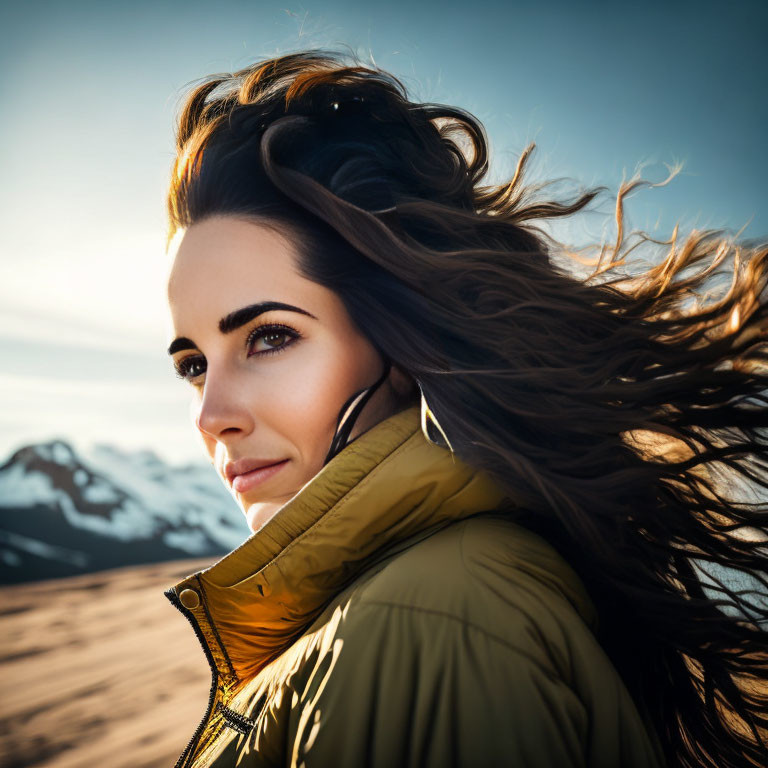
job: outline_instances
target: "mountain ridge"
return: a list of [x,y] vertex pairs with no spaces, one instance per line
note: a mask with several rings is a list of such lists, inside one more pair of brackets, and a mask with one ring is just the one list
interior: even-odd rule
[[17,448],[0,467],[0,585],[76,575],[116,567],[226,554],[250,535],[244,515],[211,466],[200,464],[170,465],[150,449],[129,450],[101,442],[79,453],[66,439],[58,438]]

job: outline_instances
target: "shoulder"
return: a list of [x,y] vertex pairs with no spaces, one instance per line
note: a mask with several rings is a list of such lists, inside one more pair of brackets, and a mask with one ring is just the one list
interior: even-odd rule
[[307,766],[472,765],[653,765],[643,726],[620,680],[580,613],[580,601],[588,599],[567,565],[543,539],[499,516],[481,514],[450,525],[382,560],[337,597],[309,633],[319,653],[302,655],[292,684],[299,707],[291,715],[291,740]]
[[[446,696],[448,702],[462,701],[461,716],[468,733],[481,734],[490,746],[501,733],[511,741],[493,746],[519,755],[521,764],[538,765],[531,755],[548,755],[546,765],[583,764],[581,750],[598,764],[657,765],[644,725],[621,678],[592,631],[594,607],[576,573],[550,544],[534,533],[495,513],[474,516],[450,525],[394,555],[379,570],[346,593],[335,634],[340,668],[349,671],[341,690],[355,690],[355,679],[364,687],[369,672],[376,680],[370,686],[395,702],[406,696]],[[566,751],[555,758],[545,745]],[[500,722],[488,718],[491,711],[500,713]],[[477,722],[471,715],[474,710],[483,715]],[[510,727],[510,723],[525,723],[525,728]]]
[[594,617],[594,608],[578,576],[555,550],[544,539],[497,513],[487,513],[470,517],[447,526],[395,555],[380,569],[354,589],[349,609],[369,615],[374,607],[383,612],[411,613],[411,625],[448,631],[448,624],[454,624],[454,629],[478,632],[542,661],[550,667],[553,661],[561,673],[574,638],[583,634],[588,644]]
[[382,560],[337,597],[311,631],[319,654],[303,654],[292,684],[299,707],[291,715],[291,739],[306,765],[434,766],[443,765],[653,765],[643,727],[622,684],[580,613],[580,601],[588,599],[567,565],[545,541],[508,520],[494,515],[478,515],[450,525]]

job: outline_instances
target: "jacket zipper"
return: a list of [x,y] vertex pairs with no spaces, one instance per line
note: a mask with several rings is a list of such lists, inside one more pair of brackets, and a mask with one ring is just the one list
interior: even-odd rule
[[204,652],[210,667],[212,676],[208,704],[204,715],[186,746],[176,762],[174,768],[182,768],[194,750],[205,726],[211,714],[218,682],[218,672],[214,661],[203,634],[193,616],[181,603],[173,587],[163,592],[166,598],[185,616],[192,626]]

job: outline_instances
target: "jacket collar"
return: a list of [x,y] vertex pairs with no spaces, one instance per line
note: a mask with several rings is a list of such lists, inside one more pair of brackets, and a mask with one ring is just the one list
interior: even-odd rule
[[233,682],[253,675],[292,644],[334,596],[364,570],[381,559],[452,522],[511,502],[504,490],[483,471],[468,466],[447,449],[429,442],[422,433],[419,406],[413,406],[380,422],[345,447],[259,530],[212,566],[186,577],[164,593],[191,620],[218,675]]

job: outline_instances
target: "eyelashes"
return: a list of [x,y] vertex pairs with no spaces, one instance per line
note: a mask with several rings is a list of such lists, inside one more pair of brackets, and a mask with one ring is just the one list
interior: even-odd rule
[[[245,345],[248,357],[271,355],[283,352],[296,341],[301,338],[301,334],[292,327],[282,324],[265,324],[254,329],[250,332],[246,340]],[[183,380],[190,381],[204,373],[206,369],[205,358],[201,355],[191,355],[184,358],[174,365],[175,376]],[[250,351],[256,341],[273,335],[290,337],[291,341],[285,342],[277,346],[254,352]]]
[[249,354],[248,356],[268,354],[275,354],[283,351],[302,336],[297,331],[289,326],[282,324],[267,324],[256,328],[250,332],[246,340],[246,349],[250,350],[253,343],[257,340],[273,334],[280,336],[287,336],[293,340],[279,346]]

